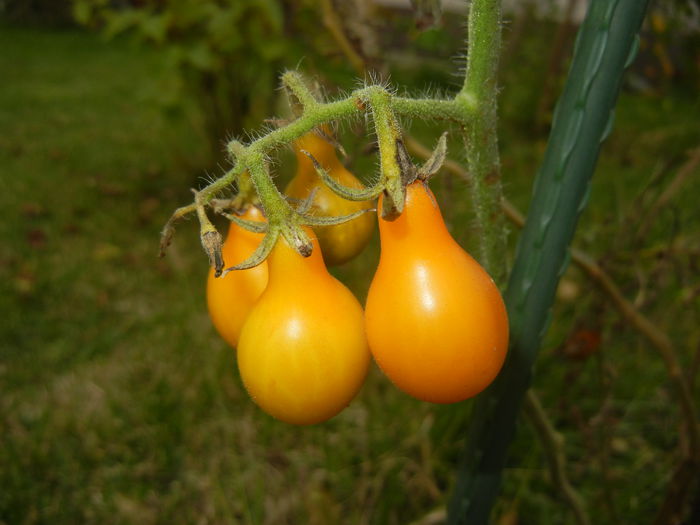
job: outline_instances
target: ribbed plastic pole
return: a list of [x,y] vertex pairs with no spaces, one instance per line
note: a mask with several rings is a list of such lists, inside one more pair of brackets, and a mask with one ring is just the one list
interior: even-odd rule
[[612,129],[614,110],[624,70],[634,58],[638,45],[638,35],[649,0],[593,0],[577,36],[573,59],[565,87],[555,110],[551,134],[542,164],[535,181],[532,201],[525,226],[520,238],[505,297],[510,319],[511,345],[506,365],[492,386],[476,400],[465,453],[448,511],[448,524],[453,525],[483,525],[488,523],[492,507],[499,491],[508,448],[514,436],[517,418],[532,375],[532,370],[542,338],[548,327],[557,284],[569,262],[569,246],[574,234],[578,218],[588,199],[590,180],[596,165],[601,143]]

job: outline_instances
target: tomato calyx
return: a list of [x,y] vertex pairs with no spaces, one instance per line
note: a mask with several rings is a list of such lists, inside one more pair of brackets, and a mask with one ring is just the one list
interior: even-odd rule
[[382,219],[391,221],[396,219],[401,213],[405,202],[407,186],[418,180],[425,183],[440,170],[446,158],[447,148],[446,141],[447,131],[440,136],[436,146],[431,155],[421,167],[414,165],[400,137],[394,143],[394,160],[399,169],[399,177],[387,176],[371,187],[360,189],[344,186],[334,179],[321,165],[312,153],[302,149],[301,152],[310,158],[317,173],[323,182],[335,193],[346,200],[357,201],[373,200],[382,194],[382,208],[381,215]]
[[243,270],[256,267],[268,257],[281,235],[302,257],[309,257],[313,249],[313,241],[303,226],[325,226],[339,224],[353,219],[374,209],[368,209],[338,217],[329,217],[315,216],[308,213],[314,197],[313,192],[309,197],[299,202],[296,208],[290,208],[285,220],[278,224],[273,224],[269,222],[260,222],[243,219],[233,214],[221,213],[227,218],[236,224],[249,231],[256,233],[265,233],[263,240],[249,258],[222,271],[219,275],[224,276],[229,272],[236,270]]
[[413,164],[402,141],[397,144],[397,162],[401,169],[401,178],[404,188],[418,180],[426,182],[440,170],[446,158],[447,148],[446,142],[447,132],[444,132],[440,137],[437,144],[430,157],[429,157],[420,168]]
[[416,175],[416,179],[426,182],[440,170],[445,161],[447,152],[447,147],[446,142],[447,132],[444,132],[440,137],[436,146],[431,155],[420,168],[417,169]]
[[302,224],[309,226],[330,226],[342,224],[352,220],[367,213],[376,211],[376,208],[367,208],[348,214],[337,216],[328,216],[312,215],[310,212],[314,204],[314,200],[319,189],[318,187],[314,187],[306,198],[299,200],[288,197],[288,200],[297,201],[298,203],[296,210],[302,219]]

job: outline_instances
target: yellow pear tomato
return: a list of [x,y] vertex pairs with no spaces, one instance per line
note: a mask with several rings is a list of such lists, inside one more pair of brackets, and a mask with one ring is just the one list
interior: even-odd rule
[[268,258],[269,284],[245,321],[238,348],[238,367],[243,382],[252,399],[265,411],[276,418],[292,424],[309,425],[329,419],[346,407],[359,391],[367,373],[370,356],[366,341],[362,307],[350,291],[327,272],[316,238],[312,255],[306,259],[294,251],[281,236]]
[[395,221],[389,221],[379,218],[381,249],[380,261],[370,287],[366,304],[366,323],[369,346],[377,364],[398,388],[419,399],[436,403],[453,403],[476,395],[492,382],[502,367],[508,347],[508,318],[499,290],[485,270],[461,248],[448,232],[433,194],[424,183],[418,181],[408,186],[404,211]]
[[[312,162],[301,150],[309,151],[319,163],[336,181],[345,186],[358,189],[363,187],[362,183],[344,167],[338,158],[332,144],[313,132],[309,132],[295,141],[293,145],[297,160],[297,172],[284,191],[286,194],[297,199],[306,199],[314,189],[316,189],[311,212],[323,216],[338,216],[347,215],[365,209],[372,208],[372,203],[368,201],[360,202],[346,200],[334,193],[322,182],[315,169]],[[344,263],[359,254],[369,241],[373,231],[375,220],[372,213],[366,213],[352,220],[338,225],[313,227],[319,240],[326,265],[336,265]]]

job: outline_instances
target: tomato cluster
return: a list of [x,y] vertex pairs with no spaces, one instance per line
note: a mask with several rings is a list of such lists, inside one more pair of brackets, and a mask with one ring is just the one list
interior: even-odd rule
[[[326,271],[328,261],[346,260],[360,251],[366,240],[358,241],[359,232],[371,234],[371,223],[325,230],[312,236],[315,247],[310,257],[303,258],[280,236],[266,262],[251,270],[232,272],[217,280],[210,274],[207,289],[209,310],[215,326],[227,342],[237,348],[238,368],[244,384],[255,403],[274,417],[293,424],[311,424],[323,421],[340,412],[358,392],[366,375],[371,355],[385,375],[400,389],[418,399],[435,403],[453,403],[472,397],[491,384],[503,364],[508,346],[508,317],[500,293],[486,271],[458,245],[447,230],[435,198],[426,183],[419,180],[407,185],[404,210],[393,222],[379,217],[381,254],[364,310],[349,290]],[[223,252],[227,264],[239,262],[253,251],[262,237],[232,224]],[[350,180],[328,144],[314,144],[314,137],[307,136],[301,148],[309,151],[345,185],[360,185]],[[300,170],[287,191],[303,198],[304,188],[321,183],[311,177],[300,156]],[[324,197],[318,200],[320,213],[338,214],[335,204],[323,209]],[[250,208],[245,215],[254,220],[261,219],[255,208]],[[320,184],[317,196],[326,188]],[[377,209],[382,209],[382,196]]]

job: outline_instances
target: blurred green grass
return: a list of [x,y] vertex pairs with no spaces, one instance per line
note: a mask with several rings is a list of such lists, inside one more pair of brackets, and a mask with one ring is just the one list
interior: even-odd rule
[[[406,524],[445,504],[468,416],[468,405],[436,407],[408,399],[373,370],[359,398],[333,421],[311,428],[296,428],[271,420],[249,401],[235,371],[234,353],[218,339],[207,319],[203,295],[206,270],[193,220],[181,224],[166,259],[156,259],[159,230],[173,209],[191,199],[188,188],[202,183],[205,146],[193,111],[163,112],[171,77],[157,55],[118,41],[109,43],[80,32],[4,28],[0,33],[0,181],[0,239],[0,523],[181,523],[310,524],[343,523]],[[673,461],[678,417],[661,362],[574,267],[565,277],[576,292],[559,302],[534,383],[567,443],[572,480],[589,502],[596,523],[644,522],[657,505]],[[682,304],[697,283],[692,260],[698,249],[697,176],[653,225],[645,239],[633,238],[638,215],[684,160],[686,151],[699,137],[698,102],[693,96],[653,97],[628,92],[622,96],[615,132],[604,148],[588,211],[583,215],[577,243],[601,258],[629,297],[676,338],[685,365],[700,342],[696,322],[697,296]],[[498,513],[516,509],[522,523],[570,524],[570,516],[549,483],[542,456],[530,430],[523,425],[512,452]],[[509,82],[504,89],[503,164],[507,195],[525,210],[532,178],[545,143],[508,113],[522,97]],[[466,187],[443,174],[434,184],[457,239],[473,247]],[[368,253],[335,272],[363,298],[377,257],[376,239]],[[597,331],[603,340],[601,350],[588,360],[574,361],[561,352],[578,329]],[[415,133],[429,142],[437,135],[417,124]],[[374,160],[359,158],[356,169],[372,168]],[[658,249],[681,239],[674,253]]]

